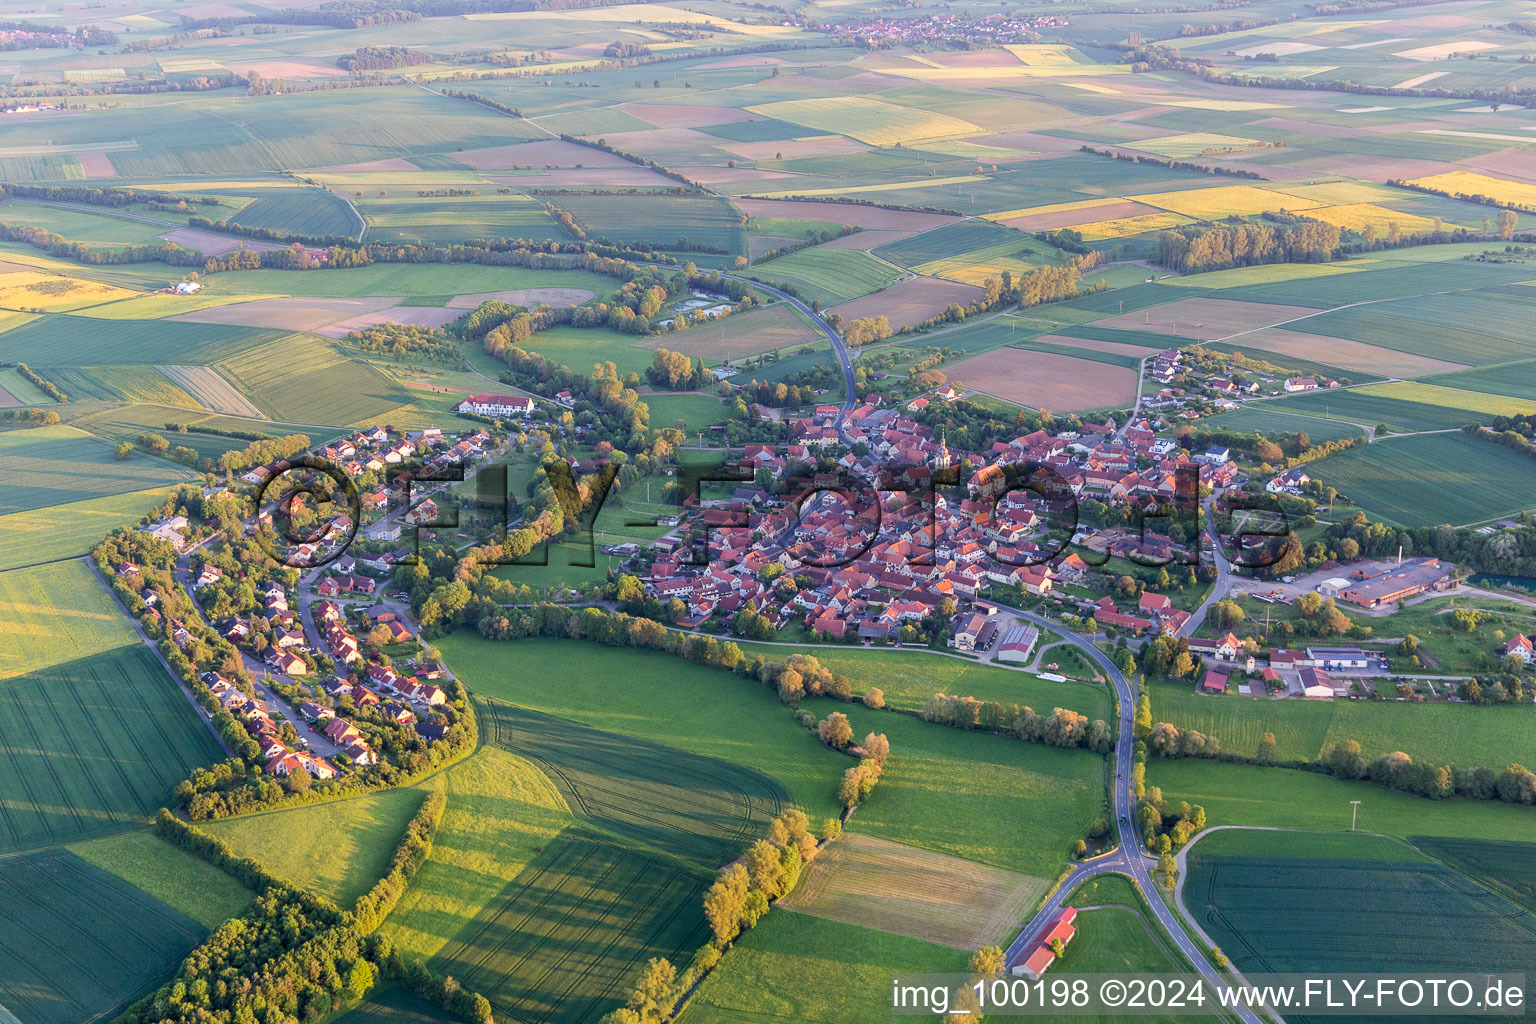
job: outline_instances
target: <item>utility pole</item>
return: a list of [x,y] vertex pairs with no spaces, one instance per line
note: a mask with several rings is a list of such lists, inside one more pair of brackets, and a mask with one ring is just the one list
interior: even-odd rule
[[1356,831],[1356,826],[1358,811],[1358,807],[1361,801],[1358,798],[1350,801],[1352,805],[1352,817],[1351,832]]

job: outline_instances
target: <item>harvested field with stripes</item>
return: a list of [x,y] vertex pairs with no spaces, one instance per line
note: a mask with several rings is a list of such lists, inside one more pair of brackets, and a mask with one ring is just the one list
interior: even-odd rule
[[782,905],[809,914],[878,929],[957,948],[969,950],[995,943],[1006,945],[1009,934],[1024,919],[1049,886],[1046,880],[850,831],[818,855],[796,889],[781,900]]
[[217,742],[149,649],[137,645],[39,670],[0,684],[0,843],[1,853],[112,833],[132,826],[170,799],[172,788],[195,768],[207,764],[220,754]]
[[1020,405],[1060,412],[1126,406],[1134,400],[1138,373],[1133,369],[1066,355],[1004,347],[967,359],[948,367],[946,371],[951,381]]
[[260,410],[238,391],[213,368],[201,366],[171,365],[159,365],[154,367],[185,391],[204,407],[219,413],[254,418],[264,418]]

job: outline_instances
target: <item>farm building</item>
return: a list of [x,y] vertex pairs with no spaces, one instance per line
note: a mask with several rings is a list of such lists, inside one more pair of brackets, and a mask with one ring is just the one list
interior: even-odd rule
[[1003,662],[1018,663],[1028,662],[1033,652],[1040,633],[1036,627],[1020,625],[1016,626],[1007,633],[999,646],[996,660]]
[[986,616],[979,612],[964,613],[956,619],[949,642],[950,646],[963,651],[973,651],[979,646],[984,646],[995,632],[995,624]]
[[1049,931],[1044,934],[1028,956],[1021,962],[1013,966],[1012,973],[1033,979],[1041,977],[1055,960],[1055,953],[1051,946],[1053,940],[1059,940],[1062,947],[1069,945],[1076,933],[1074,922],[1077,915],[1077,908],[1069,907],[1062,910]]
[[1311,699],[1332,699],[1335,695],[1335,687],[1333,681],[1325,670],[1314,668],[1305,668],[1300,671],[1300,679],[1304,696]]

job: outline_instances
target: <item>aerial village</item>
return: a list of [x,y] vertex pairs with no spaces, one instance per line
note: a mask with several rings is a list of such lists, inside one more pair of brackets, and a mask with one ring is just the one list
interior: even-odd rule
[[[1304,577],[1238,573],[1212,547],[1199,511],[1224,515],[1229,494],[1302,497],[1312,481],[1298,468],[1258,478],[1220,444],[1194,451],[1166,435],[1184,412],[1228,401],[1225,389],[1285,391],[1337,384],[1298,377],[1234,385],[1228,375],[1195,374],[1176,348],[1150,360],[1152,380],[1165,383],[1123,426],[1110,419],[1055,433],[1037,429],[981,451],[960,451],[921,419],[925,411],[962,398],[963,390],[947,383],[895,402],[874,394],[848,410],[830,404],[784,423],[788,444],[753,444],[723,453],[740,480],[727,494],[687,493],[652,545],[610,544],[611,577],[631,576],[675,628],[722,636],[855,645],[923,645],[1060,679],[1068,672],[1040,648],[1042,617],[1102,638],[1106,647],[1138,654],[1160,639],[1173,659],[1187,654],[1197,667],[1188,680],[1202,694],[1328,699],[1370,696],[1369,681],[1391,670],[1385,652],[1357,646],[1282,646],[1211,628],[1212,588],[1228,587],[1269,605],[1316,599],[1380,615],[1412,599],[1456,590],[1455,569],[1432,558],[1323,565]],[[259,744],[269,774],[324,779],[379,763],[370,727],[384,722],[426,745],[442,738],[445,670],[421,640],[405,595],[389,592],[392,571],[414,552],[415,529],[437,524],[452,485],[506,456],[512,430],[566,436],[560,415],[575,399],[480,393],[464,397],[457,410],[474,424],[454,434],[438,428],[402,433],[375,426],[319,445],[307,453],[360,482],[360,523],[339,515],[287,553],[281,569],[219,556],[223,543],[180,516],[148,525],[143,533],[176,549],[178,578],[206,625],[237,649],[252,688],[226,672],[204,672],[203,683]],[[209,488],[208,501],[258,491],[290,468],[287,458],[249,470],[233,489]],[[274,526],[274,502],[243,522],[247,538]],[[1520,634],[1499,654],[1536,662],[1531,640]],[[179,619],[168,624],[178,644],[196,644],[195,630]],[[157,615],[155,590],[136,585],[149,614]],[[1456,699],[1453,691],[1430,687],[1418,699]],[[124,562],[118,578],[134,585],[140,567]],[[1223,549],[1260,542],[1223,535]]]

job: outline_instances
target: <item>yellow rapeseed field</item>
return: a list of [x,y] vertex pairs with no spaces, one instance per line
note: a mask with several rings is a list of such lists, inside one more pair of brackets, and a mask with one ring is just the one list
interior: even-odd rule
[[1358,203],[1335,206],[1326,206],[1304,210],[1305,216],[1352,230],[1362,230],[1368,225],[1373,225],[1384,234],[1394,222],[1405,232],[1414,233],[1433,229],[1434,221],[1418,215],[1397,211],[1371,203]]
[[138,293],[98,282],[31,271],[19,271],[0,275],[0,308],[15,310],[39,309],[44,310],[61,310],[74,309],[130,297]]
[[1080,225],[1073,229],[1081,234],[1084,240],[1091,241],[1132,236],[1148,232],[1178,227],[1191,222],[1191,218],[1176,213],[1167,212],[1103,221]]
[[1138,195],[1127,197],[1138,202],[1197,219],[1214,220],[1234,215],[1247,216],[1283,210],[1295,212],[1310,210],[1325,205],[1319,202],[1248,185],[1231,185]]
[[1483,195],[1501,203],[1536,207],[1536,185],[1519,183],[1468,171],[1453,171],[1411,180],[1409,184],[1416,185],[1462,195]]

